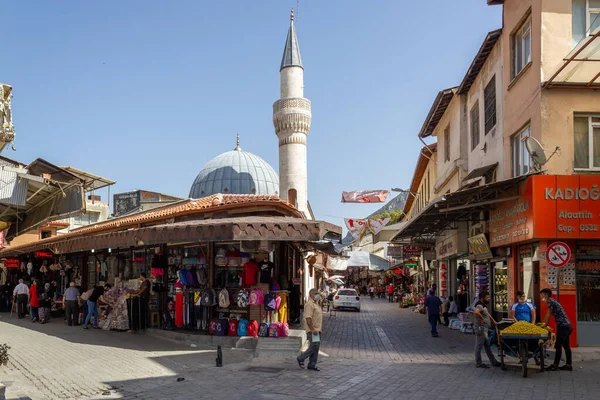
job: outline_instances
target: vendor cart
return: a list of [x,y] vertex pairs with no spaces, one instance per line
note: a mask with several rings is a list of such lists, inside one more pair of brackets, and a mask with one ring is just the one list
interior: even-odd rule
[[527,364],[529,359],[537,355],[540,361],[540,368],[542,372],[544,371],[545,353],[545,343],[549,338],[549,334],[533,335],[529,335],[502,333],[498,336],[499,344],[499,349],[501,366],[504,371],[506,369],[505,358],[506,354],[518,356],[522,369],[523,377],[527,377]]

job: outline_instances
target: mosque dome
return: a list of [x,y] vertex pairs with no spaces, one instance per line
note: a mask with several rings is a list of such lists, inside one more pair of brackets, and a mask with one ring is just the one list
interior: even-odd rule
[[243,151],[240,146],[238,137],[236,149],[224,153],[210,160],[197,176],[192,185],[189,194],[189,198],[200,198],[219,193],[232,194],[279,195],[279,179],[277,174],[271,166],[261,158],[251,153]]

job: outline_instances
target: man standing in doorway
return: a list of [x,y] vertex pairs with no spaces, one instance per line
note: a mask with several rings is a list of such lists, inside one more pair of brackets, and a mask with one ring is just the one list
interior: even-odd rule
[[133,320],[133,318],[130,318],[130,331],[131,333],[135,332],[138,328],[142,330],[147,329],[148,311],[151,284],[147,277],[146,273],[141,273],[139,278],[141,285],[138,290],[131,294],[132,297],[138,297],[139,301],[139,320],[137,321]]
[[322,310],[318,303],[320,296],[317,289],[312,288],[309,293],[309,299],[305,305],[304,309],[305,327],[309,341],[309,348],[301,355],[296,358],[301,369],[304,368],[304,361],[309,358],[308,370],[319,371],[321,370],[316,366],[318,359],[319,348],[320,348],[322,324]]
[[66,289],[63,299],[63,307],[65,310],[67,322],[68,326],[79,325],[79,290],[75,286],[75,281],[70,281],[70,287]]
[[23,279],[19,279],[18,285],[13,289],[13,295],[16,300],[17,310],[17,314],[19,319],[23,319],[26,314],[26,308],[28,299],[29,287],[24,283]]
[[[555,357],[554,362],[547,370],[552,371],[561,370],[572,371],[572,354],[570,346],[570,336],[573,330],[573,328],[562,306],[556,300],[552,298],[552,290],[547,288],[540,291],[541,298],[542,301],[547,302],[548,306],[544,321],[544,326],[546,326],[550,319],[551,315],[553,315],[555,319],[557,328],[556,334],[555,351]],[[564,348],[566,357],[566,364],[561,367],[559,365],[562,355],[562,348]]]
[[442,304],[442,300],[434,294],[430,294],[426,299],[424,305],[427,309],[429,322],[431,325],[431,333],[432,337],[438,337],[437,327],[438,321],[440,317],[440,313]]
[[496,322],[489,313],[487,306],[490,300],[490,295],[486,292],[481,292],[478,297],[478,300],[474,308],[474,329],[476,337],[475,358],[477,368],[488,368],[490,367],[482,362],[481,353],[483,347],[492,365],[496,367],[501,365],[495,358],[491,350],[489,339],[489,331]]

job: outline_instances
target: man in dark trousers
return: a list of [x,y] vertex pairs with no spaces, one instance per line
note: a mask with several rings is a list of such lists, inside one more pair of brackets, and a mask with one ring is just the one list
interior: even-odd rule
[[19,279],[19,284],[15,287],[13,291],[13,295],[16,299],[17,309],[18,318],[20,319],[25,318],[28,298],[29,287],[24,283],[23,279]]
[[68,326],[79,325],[79,307],[80,295],[79,291],[75,286],[75,281],[70,281],[70,287],[66,289],[63,299],[63,308],[65,309],[66,317],[67,322]]
[[439,297],[434,294],[430,294],[426,299],[424,305],[427,309],[429,322],[431,326],[431,333],[432,337],[438,337],[437,327],[438,321],[440,317],[442,303]]
[[[573,371],[572,364],[572,354],[570,346],[570,336],[573,330],[573,328],[562,306],[556,300],[552,298],[552,290],[547,288],[540,291],[542,301],[547,302],[548,308],[545,317],[543,326],[547,325],[550,319],[551,315],[555,318],[557,329],[556,333],[555,352],[555,356],[554,363],[546,369],[552,371],[560,370]],[[560,367],[559,365],[562,355],[562,348],[564,348],[566,357],[566,364]]]
[[130,318],[130,328],[129,332],[134,332],[138,329],[147,330],[148,320],[148,313],[151,283],[147,278],[146,273],[140,273],[139,281],[141,281],[141,285],[139,289],[131,294],[131,297],[129,305],[134,308],[133,315],[137,314],[135,308],[136,302],[139,302],[139,320],[131,315]]

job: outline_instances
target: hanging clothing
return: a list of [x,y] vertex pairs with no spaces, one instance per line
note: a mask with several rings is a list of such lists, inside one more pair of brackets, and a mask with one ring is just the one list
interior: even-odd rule
[[278,318],[279,322],[284,322],[282,323],[288,322],[288,294],[286,293],[279,293],[279,295],[281,299],[280,305],[278,311]]
[[184,294],[181,292],[176,294],[175,303],[175,325],[176,327],[180,327],[184,326],[184,321],[183,317],[184,309]]

